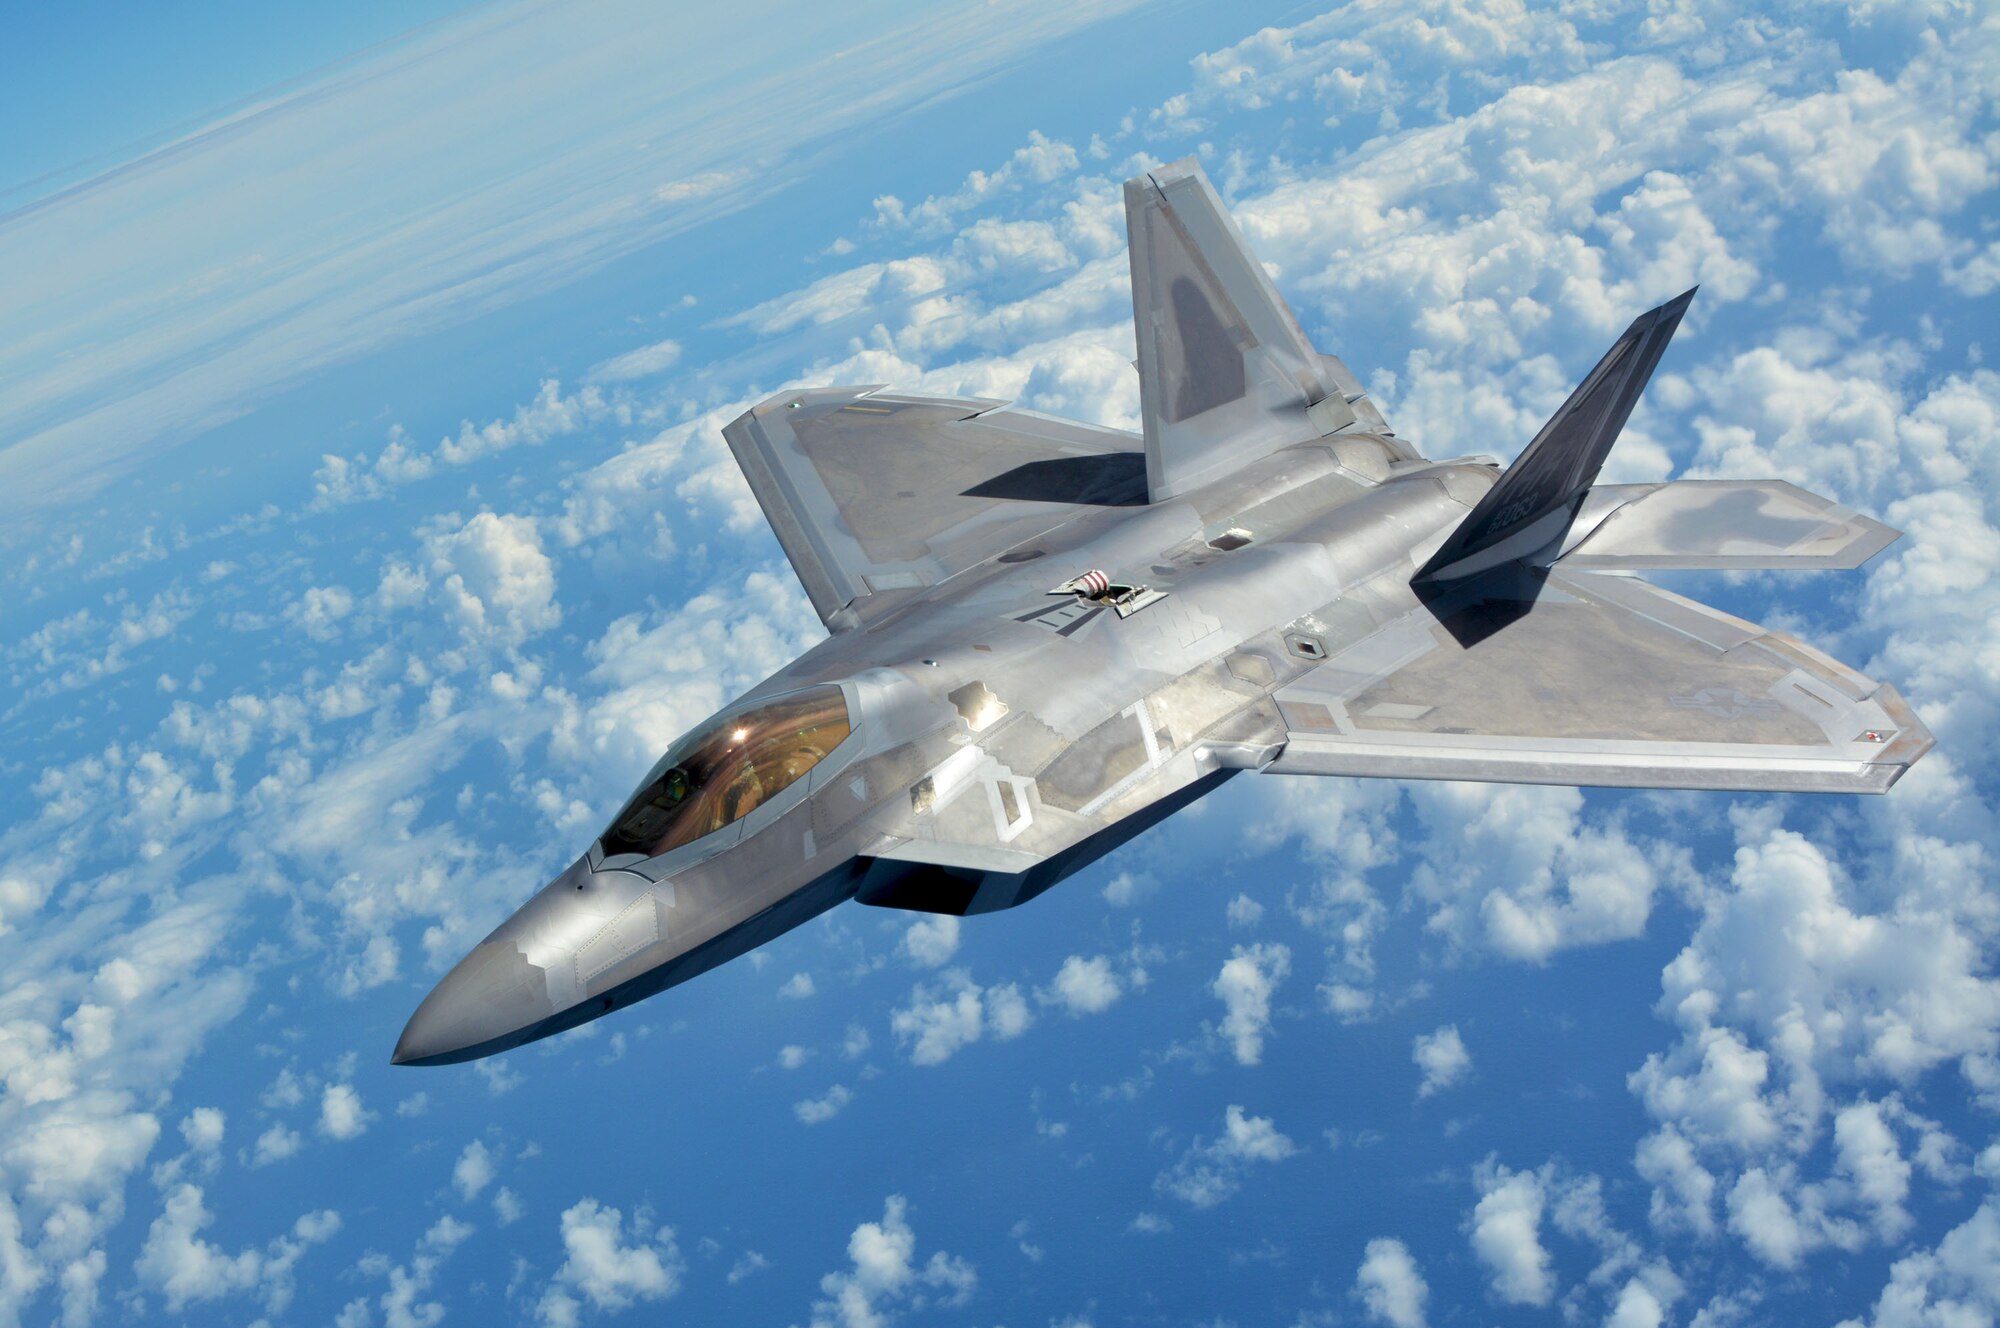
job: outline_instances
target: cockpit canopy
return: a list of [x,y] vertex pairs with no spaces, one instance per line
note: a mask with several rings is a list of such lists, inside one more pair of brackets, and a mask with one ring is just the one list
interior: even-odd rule
[[824,685],[761,701],[742,710],[724,713],[682,738],[665,754],[601,839],[606,858],[629,854],[657,857],[735,823],[803,777],[850,734],[853,724],[843,691],[838,685]]

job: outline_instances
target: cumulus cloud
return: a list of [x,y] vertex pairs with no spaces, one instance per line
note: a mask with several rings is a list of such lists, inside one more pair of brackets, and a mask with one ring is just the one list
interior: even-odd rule
[[1947,280],[1964,282],[1968,293],[1980,293],[1991,284],[1953,265],[1971,258],[1972,243],[1951,237],[1938,222],[1993,186],[1995,175],[1991,148],[1969,137],[1965,100],[1970,69],[1956,53],[1935,49],[1916,56],[1890,81],[1869,70],[1847,70],[1836,87],[1751,118],[1720,136],[1725,151],[1749,154],[1759,167],[1780,166],[1780,188],[1795,198],[1810,198],[1825,210],[1825,233],[1856,268],[1902,276],[1918,265],[1938,265]]
[[891,1012],[891,1029],[914,1065],[938,1065],[989,1032],[1002,1041],[1021,1035],[1032,1024],[1032,1015],[1022,994],[1012,983],[987,989],[972,981],[964,970],[947,970],[940,985],[920,984],[911,991],[908,1003]]
[[1003,1041],[1020,1036],[1032,1025],[1034,1017],[1026,997],[1015,983],[997,985],[986,990],[985,999],[988,1026],[996,1038]]
[[819,1098],[804,1099],[794,1104],[793,1110],[796,1117],[802,1124],[813,1125],[832,1119],[851,1102],[854,1093],[843,1085],[836,1083]]
[[475,1064],[475,1071],[484,1082],[490,1096],[497,1097],[505,1095],[525,1082],[525,1075],[508,1065],[505,1057],[495,1056],[480,1061]]
[[[1756,346],[1662,380],[1663,397],[1691,409],[1698,446],[1691,472],[1698,475],[1776,476],[1849,501],[1885,508],[1911,492],[1949,485],[1993,464],[1985,444],[1991,435],[1989,370],[1945,379],[1914,405],[1907,402],[1903,385],[1917,367],[1912,348],[1905,345],[1847,346],[1818,326],[1782,329],[1774,344]],[[1852,313],[1836,308],[1824,311],[1823,322],[1850,322]],[[1931,588],[1918,579],[1911,588]]]
[[1409,795],[1425,830],[1421,860],[1412,877],[1412,891],[1431,903],[1431,928],[1468,945],[1485,945],[1510,958],[1541,962],[1564,948],[1635,936],[1644,928],[1660,878],[1652,860],[1618,825],[1586,825],[1581,790],[1566,788],[1429,782],[1412,787]]
[[891,1017],[891,1028],[915,1065],[938,1065],[983,1035],[985,1016],[981,989],[961,972],[955,975],[946,990],[940,991],[920,985],[912,991],[909,1004],[896,1010]]
[[259,1136],[255,1144],[252,1160],[252,1166],[262,1166],[284,1160],[299,1151],[302,1146],[301,1135],[281,1124],[273,1124]]
[[1921,1249],[1896,1261],[1869,1317],[1844,1320],[1839,1328],[1930,1328],[1934,1325],[1991,1323],[2000,1311],[2000,1205],[1989,1199],[1931,1248]]
[[[98,1307],[98,1289],[108,1266],[108,1257],[103,1249],[92,1249],[66,1263],[59,1274],[63,1313],[63,1328],[87,1328],[96,1318]],[[23,1285],[19,1282],[20,1266],[10,1259],[10,1275],[0,1276],[0,1295],[7,1298],[0,1303],[11,1303],[25,1298]]]
[[1084,957],[1071,954],[1063,963],[1048,987],[1041,994],[1044,1002],[1059,1007],[1072,1017],[1103,1012],[1123,995],[1123,988],[1108,959],[1103,956]]
[[1551,1302],[1557,1289],[1551,1259],[1539,1236],[1546,1196],[1540,1178],[1533,1172],[1511,1172],[1502,1166],[1483,1171],[1480,1180],[1483,1193],[1470,1218],[1469,1235],[1473,1252],[1489,1272],[1493,1294],[1504,1303],[1545,1307]]
[[[1697,892],[1701,920],[1688,944],[1663,973],[1659,1013],[1679,1027],[1677,1043],[1648,1057],[1627,1082],[1660,1127],[1639,1143],[1635,1166],[1652,1188],[1651,1221],[1659,1231],[1703,1235],[1723,1229],[1761,1263],[1781,1271],[1800,1270],[1820,1250],[1859,1251],[1872,1242],[1896,1249],[1914,1228],[1913,1194],[1919,1177],[1955,1185],[1959,1146],[1942,1127],[1907,1108],[1900,1092],[1946,1066],[1977,1096],[2000,1026],[1999,995],[1979,955],[1993,924],[1965,850],[1922,833],[1904,839],[1872,879],[1855,880],[1833,862],[1819,841],[1779,827],[1775,814],[1739,811],[1734,820],[1738,848],[1728,882]],[[1933,825],[1961,816],[1948,794],[1917,804]],[[1945,790],[1957,776],[1944,768]]]
[[328,1084],[322,1095],[319,1129],[326,1136],[338,1141],[352,1140],[363,1134],[376,1115],[365,1108],[356,1090],[348,1083]]
[[543,550],[536,521],[529,517],[481,512],[454,529],[431,536],[425,543],[433,577],[445,608],[456,617],[469,640],[512,646],[560,624],[562,613],[556,598],[555,566]]
[[1817,1232],[1810,1230],[1786,1194],[1788,1176],[1774,1176],[1761,1167],[1751,1167],[1739,1176],[1727,1195],[1728,1226],[1758,1259],[1776,1268],[1789,1271],[1798,1267],[1805,1252],[1816,1242]]
[[135,1267],[141,1285],[163,1296],[169,1313],[177,1314],[190,1305],[244,1292],[260,1291],[267,1308],[280,1312],[292,1297],[292,1271],[307,1247],[329,1240],[340,1228],[340,1217],[329,1209],[301,1215],[287,1235],[274,1239],[265,1249],[249,1248],[230,1254],[200,1236],[200,1232],[214,1221],[199,1187],[183,1182],[167,1194],[163,1213],[152,1222]]
[[957,251],[987,273],[1015,266],[1042,273],[1051,273],[1074,267],[1078,260],[1063,242],[1054,224],[1042,221],[1003,221],[989,217],[980,219],[961,231],[954,243]]
[[1378,1238],[1369,1241],[1357,1274],[1354,1293],[1362,1302],[1371,1320],[1396,1328],[1425,1328],[1429,1288],[1415,1260],[1402,1242],[1391,1238]]
[[1418,1035],[1413,1041],[1412,1058],[1423,1074],[1417,1096],[1424,1099],[1459,1082],[1471,1068],[1471,1058],[1465,1048],[1457,1025],[1444,1025],[1431,1033]]
[[155,1185],[164,1190],[181,1180],[185,1173],[213,1174],[221,1164],[220,1148],[226,1133],[226,1113],[214,1107],[197,1107],[181,1120],[179,1130],[186,1145],[185,1153],[154,1167],[152,1174]]
[[267,1109],[275,1111],[300,1105],[305,1101],[306,1095],[305,1085],[294,1069],[288,1067],[281,1070],[274,1080],[259,1094],[258,1101]]
[[1701,1237],[1714,1232],[1714,1200],[1718,1181],[1699,1161],[1694,1146],[1671,1125],[1641,1138],[1634,1159],[1635,1171],[1653,1186],[1649,1214],[1652,1225],[1663,1232],[1686,1231]]
[[920,917],[909,926],[900,944],[900,949],[912,962],[922,967],[933,968],[942,966],[956,953],[960,940],[960,918],[949,913]]
[[[439,1218],[420,1236],[408,1261],[393,1264],[385,1256],[364,1261],[359,1270],[372,1277],[382,1277],[389,1286],[376,1301],[389,1328],[412,1328],[439,1323],[446,1311],[442,1302],[426,1299],[442,1268],[453,1252],[474,1234],[475,1228],[447,1214]],[[336,1322],[342,1327],[371,1324],[367,1297],[350,1300]]]
[[164,1212],[153,1222],[135,1269],[143,1283],[164,1295],[169,1313],[178,1313],[190,1302],[213,1299],[254,1286],[262,1272],[262,1253],[247,1249],[230,1256],[197,1236],[199,1231],[213,1222],[213,1215],[203,1206],[203,1192],[197,1186],[182,1184],[168,1195]]
[[[326,454],[312,478],[314,493],[308,509],[321,512],[384,496],[396,487],[427,478],[445,468],[462,468],[493,454],[578,432],[608,415],[610,407],[598,387],[589,386],[574,394],[564,394],[558,380],[543,380],[534,398],[516,407],[512,415],[479,424],[464,420],[456,434],[443,437],[429,450],[414,442],[400,425],[392,427],[382,449],[375,456]],[[606,381],[643,377],[670,368],[678,348],[667,342],[618,357],[594,368],[589,376]],[[611,371],[628,359],[624,373]]]
[[[1858,911],[1845,900],[1840,874],[1819,848],[1798,834],[1745,822],[1729,890],[1709,893],[1695,936],[1663,974],[1660,1010],[1680,1024],[1684,1035],[1671,1054],[1650,1056],[1630,1081],[1655,1117],[1675,1123],[1688,1137],[1755,1148],[1809,1129],[1818,1118],[1825,1080],[1880,1076],[1900,1083],[1943,1061],[1967,1063],[1987,1051],[2000,1025],[2000,983],[1984,974],[1977,943],[1946,914],[1915,906],[1878,914]],[[1784,1049],[1778,1062],[1751,1040]]]
[[497,1174],[497,1167],[490,1151],[483,1141],[475,1139],[467,1144],[454,1165],[452,1176],[452,1183],[462,1201],[470,1202],[494,1180]]
[[310,587],[295,601],[286,607],[284,616],[317,641],[331,640],[338,631],[338,623],[353,611],[355,600],[351,592],[340,586]]
[[526,1214],[526,1205],[511,1189],[503,1186],[495,1192],[492,1203],[496,1219],[502,1226],[510,1225],[519,1220]]
[[1627,1282],[1620,1288],[1610,1314],[1605,1320],[1606,1328],[1661,1328],[1667,1322],[1666,1308],[1653,1288],[1636,1278]]
[[1834,1116],[1834,1140],[1838,1170],[1851,1180],[1860,1203],[1869,1210],[1878,1235],[1886,1243],[1897,1243],[1913,1223],[1907,1207],[1913,1166],[1903,1157],[1897,1138],[1885,1120],[1881,1104],[1863,1100],[1844,1107]]
[[1209,1208],[1233,1196],[1242,1186],[1252,1163],[1280,1163],[1299,1151],[1293,1141],[1276,1128],[1272,1118],[1247,1115],[1243,1107],[1232,1104],[1226,1108],[1223,1133],[1211,1141],[1196,1137],[1175,1164],[1155,1177],[1154,1187],[1157,1193],[1178,1199],[1196,1208]]
[[686,1267],[670,1228],[654,1228],[642,1213],[626,1224],[620,1211],[586,1196],[561,1213],[560,1226],[565,1257],[538,1304],[537,1318],[546,1328],[566,1328],[579,1322],[583,1303],[603,1312],[621,1311],[638,1303],[664,1300],[678,1293]]
[[1120,871],[1104,887],[1102,893],[1107,903],[1114,907],[1129,908],[1136,905],[1156,888],[1157,882],[1151,875]]
[[206,1151],[218,1148],[224,1136],[226,1125],[226,1114],[218,1108],[208,1107],[196,1107],[181,1121],[180,1130],[190,1148]]
[[916,1239],[908,1220],[908,1203],[901,1194],[887,1197],[881,1222],[863,1222],[855,1228],[848,1242],[849,1268],[824,1275],[820,1284],[823,1298],[812,1305],[812,1328],[874,1328],[900,1309],[919,1310],[933,1305],[955,1309],[969,1302],[979,1283],[972,1263],[938,1250],[921,1264],[915,1263]]
[[1046,186],[1079,166],[1077,151],[1069,144],[1032,130],[1027,144],[1016,150],[1002,166],[994,171],[973,170],[959,189],[951,194],[929,197],[919,204],[908,205],[888,194],[874,200],[877,224],[935,233],[951,227],[956,215],[1003,192],[1034,186]]
[[1240,1064],[1255,1065],[1261,1061],[1264,1039],[1269,1030],[1272,996],[1278,984],[1290,973],[1290,948],[1280,943],[1261,943],[1248,947],[1234,947],[1231,958],[1225,962],[1211,989],[1226,1007],[1220,1031],[1230,1042],[1234,1056]]
[[[0,1194],[0,1298],[0,1305],[11,1315],[34,1297],[48,1277],[48,1270],[22,1241],[23,1231],[19,1214],[11,1196]],[[95,1298],[95,1279],[91,1279],[90,1300]]]

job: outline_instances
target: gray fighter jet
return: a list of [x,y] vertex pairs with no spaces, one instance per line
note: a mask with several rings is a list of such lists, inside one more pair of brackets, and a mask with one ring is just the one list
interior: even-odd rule
[[1639,316],[1507,470],[1483,456],[1430,461],[1394,433],[1343,362],[1315,351],[1191,158],[1125,184],[1144,437],[979,400],[929,400],[860,387],[783,392],[731,423],[724,435],[831,636],[671,747],[585,855],[479,944],[422,1002],[395,1048],[396,1063],[443,1064],[485,1056],[582,1024],[739,956],[843,901],[967,915],[1018,906],[1242,771],[1692,789],[1884,792],[1933,741],[1901,696],[1799,641],[1660,589],[1632,574],[1650,569],[1854,568],[1896,539],[1895,530],[1778,480],[1596,485],[1598,472],[1694,293]]

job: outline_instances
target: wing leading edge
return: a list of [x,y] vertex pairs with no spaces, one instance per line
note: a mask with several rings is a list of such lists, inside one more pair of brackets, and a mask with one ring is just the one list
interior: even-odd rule
[[865,387],[788,392],[772,397],[726,426],[723,433],[822,621],[835,632],[857,625],[876,596],[933,585],[1075,517],[1084,507],[1136,505],[1145,502],[1144,461],[1137,436],[1004,407],[1006,403],[976,399],[935,399],[890,395]]

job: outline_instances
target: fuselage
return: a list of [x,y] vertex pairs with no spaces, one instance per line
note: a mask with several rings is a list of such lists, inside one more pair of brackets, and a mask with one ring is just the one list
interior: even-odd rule
[[[1427,463],[1396,438],[1353,433],[1284,449],[1188,496],[1141,506],[1094,507],[934,587],[874,596],[866,618],[831,636],[694,732],[719,752],[799,694],[821,698],[810,734],[801,729],[779,780],[773,755],[753,793],[727,806],[715,790],[690,831],[678,802],[689,793],[675,753],[700,753],[684,738],[587,852],[483,941],[421,1004],[395,1050],[397,1063],[441,1064],[489,1055],[584,1023],[743,954],[846,899],[961,914],[1022,903],[1238,771],[1266,763],[1284,741],[1271,692],[1413,604],[1409,575],[1493,483],[1495,469],[1482,461]],[[1116,584],[1165,592],[1128,617],[1107,599],[1053,589],[1094,568]]]
[[842,901],[967,915],[1019,905],[1244,769],[1288,775],[1491,780],[1542,784],[1882,793],[1931,746],[1931,734],[1896,692],[1792,638],[1649,586],[1634,570],[1855,567],[1896,537],[1891,528],[1776,480],[1597,485],[1606,458],[1694,297],[1690,290],[1637,316],[1503,473],[1487,458],[1428,462],[1400,440],[1344,362],[1315,348],[1192,157],[1125,181],[1141,434],[1121,433],[984,399],[907,396],[864,385],[787,389],[725,424],[722,434],[830,637],[675,743],[582,857],[484,940],[420,1005],[394,1053],[400,1063],[445,1063],[489,1054],[572,1027],[740,955]]

